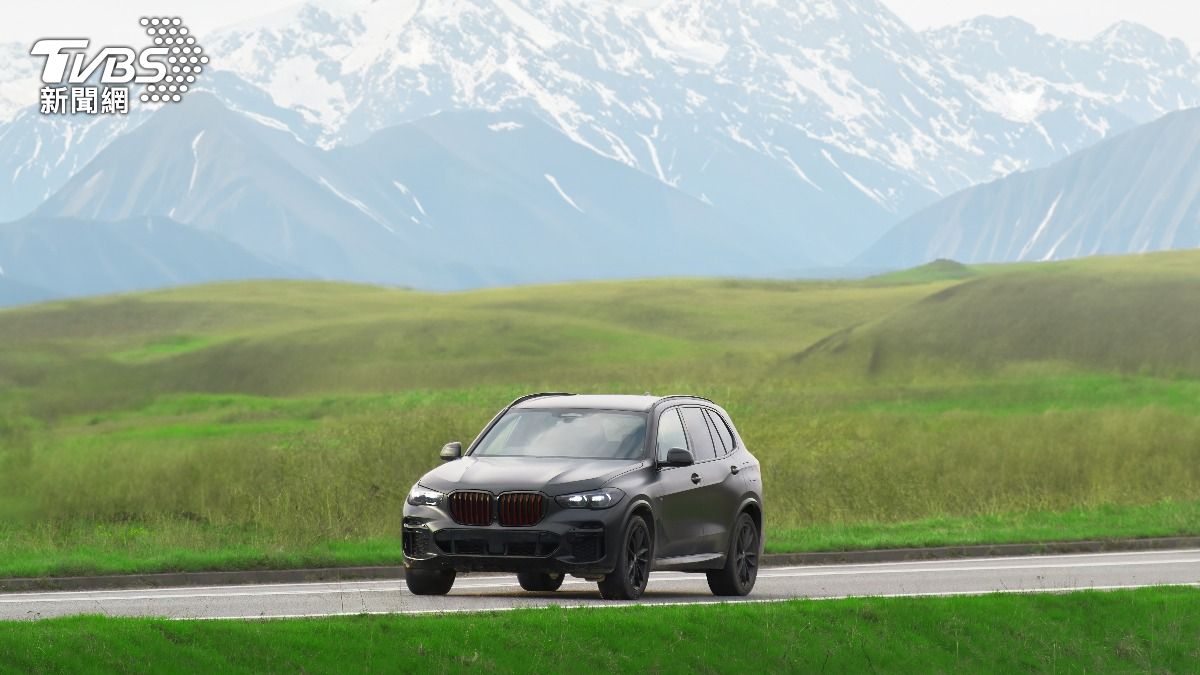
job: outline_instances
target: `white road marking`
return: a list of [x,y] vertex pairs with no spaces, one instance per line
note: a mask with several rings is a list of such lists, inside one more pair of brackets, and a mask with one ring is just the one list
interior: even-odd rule
[[[1089,568],[1186,564],[1200,564],[1200,557],[1144,561],[1138,560],[1066,564],[1034,564],[933,566],[896,569],[811,569],[801,572],[774,573],[777,568],[764,568],[765,572],[760,573],[759,579],[766,579],[893,574],[900,575],[925,573]],[[162,592],[144,591],[137,595],[105,595],[98,599],[109,601],[130,601],[176,599],[255,597],[320,595],[344,593],[380,593],[405,592],[402,583],[393,581],[389,587],[362,587],[357,585],[311,588],[281,591],[264,591],[260,590],[213,592],[173,588]],[[0,597],[0,604],[28,603],[77,602],[94,596],[93,592],[55,592],[49,593],[16,594]],[[455,589],[484,589],[518,587],[519,583],[507,581],[479,584],[456,584]],[[650,582],[662,583],[698,580],[699,575],[685,575],[665,577],[651,575]],[[585,580],[569,580],[563,584],[591,584]]]
[[[1009,556],[982,556],[931,560],[885,561],[862,563],[838,563],[829,566],[844,567],[898,566],[913,565],[955,564],[1001,560],[1025,561],[1045,559],[1066,559],[1100,557],[1115,557],[1161,555],[1171,554],[1178,555],[1193,555],[1200,554],[1200,549],[1184,549],[1151,549],[1131,551],[1110,551],[1062,554],[1051,553],[1031,555]],[[815,565],[772,566],[771,569],[785,569],[810,568]]]
[[1200,563],[1200,558],[1147,561],[1124,561],[1060,564],[1005,565],[969,566],[948,567],[943,566],[889,570],[838,570],[783,574],[760,574],[758,578],[780,578],[814,576],[858,575],[869,574],[903,574],[937,572],[974,571],[992,571],[1030,569],[1045,569],[1138,566],[1169,564]]
[[346,612],[250,616],[238,615],[218,617],[172,618],[177,621],[252,620],[323,618],[339,616],[409,615],[504,612],[522,609],[614,609],[619,608],[677,606],[709,604],[763,604],[809,600],[818,601],[857,598],[947,597],[1001,594],[1059,594],[1080,591],[1109,591],[1172,586],[1200,588],[1200,582],[1180,584],[1143,584],[1088,586],[1069,588],[1035,589],[993,589],[958,591],[922,592],[882,594],[798,596],[790,598],[727,600],[716,599],[695,601],[627,602],[593,603],[564,605],[550,604],[481,608],[434,609],[410,610]]
[[[959,566],[976,562],[993,562],[999,560],[1010,560],[1017,563],[1048,559],[1055,560],[1082,558],[1142,556],[1171,554],[1178,555],[1200,555],[1200,549],[1154,549],[1135,551],[1116,551],[1072,554],[1048,554],[1008,557],[999,556],[971,557],[935,560],[887,561],[863,563],[843,563],[820,565],[763,566],[761,569],[773,572],[781,571],[825,569],[829,570],[883,567],[931,566],[940,571],[950,565]],[[301,584],[328,586],[394,584],[401,583],[400,579],[366,579],[360,580],[262,583],[246,584],[166,587],[145,590],[169,590],[207,591],[252,587],[258,589],[282,587],[294,587]],[[45,595],[49,593],[62,594],[85,594],[89,595],[126,593],[131,589],[28,591],[0,594],[4,598]],[[511,578],[512,575],[500,573],[464,573],[455,588],[464,587],[461,583],[496,578]],[[593,583],[582,580],[568,579],[563,583]],[[654,574],[666,574],[661,571]]]

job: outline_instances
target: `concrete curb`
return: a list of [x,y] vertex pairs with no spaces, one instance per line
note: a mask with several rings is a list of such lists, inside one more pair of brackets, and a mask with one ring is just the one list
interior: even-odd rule
[[283,584],[330,581],[401,579],[405,573],[402,565],[298,569],[183,572],[57,577],[12,578],[0,579],[0,593],[40,591],[79,591],[113,589],[266,584]]
[[[78,591],[112,589],[270,584],[358,580],[389,580],[403,578],[403,565],[304,569],[185,572],[142,574],[0,579],[0,593],[43,591]],[[761,558],[764,566],[842,564],[928,560],[976,557],[1006,557],[1046,554],[1086,553],[1200,548],[1200,536],[1013,544],[975,545],[829,552],[766,554]]]

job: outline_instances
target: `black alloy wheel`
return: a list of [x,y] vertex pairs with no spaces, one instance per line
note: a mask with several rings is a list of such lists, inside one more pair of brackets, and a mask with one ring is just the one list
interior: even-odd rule
[[642,596],[647,584],[651,565],[653,544],[649,528],[642,516],[633,516],[628,526],[616,568],[597,585],[603,598],[617,600],[633,600]]
[[709,588],[715,596],[745,596],[753,589],[757,575],[761,550],[760,534],[754,521],[747,513],[741,513],[736,521],[731,537],[730,548],[724,567],[707,573]]

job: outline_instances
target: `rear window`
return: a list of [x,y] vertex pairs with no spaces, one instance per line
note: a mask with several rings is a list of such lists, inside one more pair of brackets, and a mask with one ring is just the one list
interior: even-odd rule
[[[732,435],[727,425],[722,417],[717,413],[711,410],[705,410],[705,414],[708,419],[715,438],[723,448],[723,453],[727,454],[735,449]],[[718,451],[721,452],[722,448],[718,446]]]
[[705,420],[705,412],[699,407],[687,407],[682,409],[683,420],[688,432],[688,436],[691,441],[693,455],[697,462],[715,459],[717,455],[711,433]]

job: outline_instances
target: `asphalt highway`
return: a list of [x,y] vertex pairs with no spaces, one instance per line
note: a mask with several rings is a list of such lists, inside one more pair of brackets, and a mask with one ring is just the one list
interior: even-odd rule
[[[352,581],[332,583],[312,583],[0,594],[0,620],[28,620],[71,615],[147,616],[184,619],[312,617],[342,615],[396,613],[406,614],[500,610],[556,604],[569,607],[609,607],[624,604],[601,600],[594,583],[569,577],[559,591],[552,593],[525,593],[511,575],[460,575],[451,594],[443,597],[420,597],[409,594],[402,580]],[[752,595],[737,602],[777,601],[795,598],[837,598],[853,596],[911,596],[977,594],[996,592],[1057,592],[1081,589],[1105,590],[1172,584],[1200,585],[1200,550],[1157,551],[993,558],[844,565],[762,568]],[[710,595],[703,575],[656,571],[640,604],[676,604],[730,601]]]

